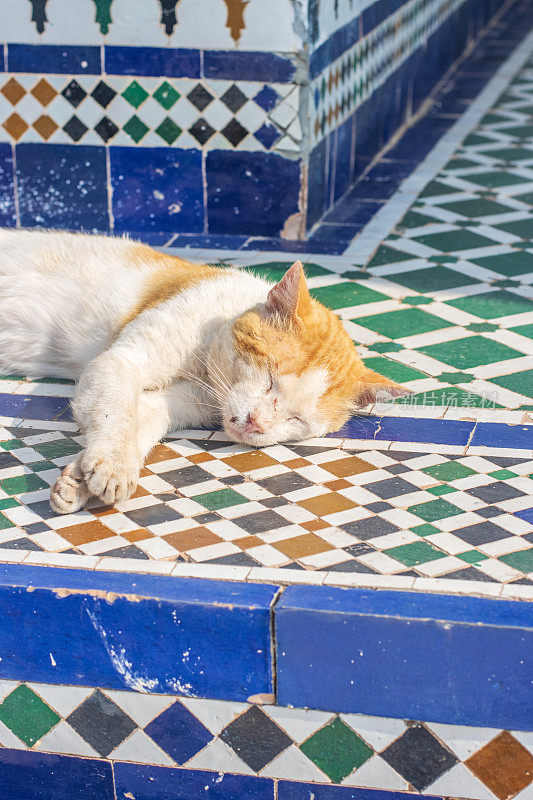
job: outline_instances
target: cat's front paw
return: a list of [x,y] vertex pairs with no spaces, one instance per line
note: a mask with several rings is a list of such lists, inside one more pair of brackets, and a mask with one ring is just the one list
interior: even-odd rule
[[127,499],[134,493],[138,483],[140,467],[141,465],[139,459],[135,454],[106,452],[88,449],[81,459],[81,469],[85,482],[90,493],[96,496],[106,505],[111,505]]
[[90,497],[90,493],[81,473],[78,462],[73,462],[65,467],[60,475],[51,491],[50,498],[50,504],[53,510],[59,514],[69,514],[74,513],[82,508]]

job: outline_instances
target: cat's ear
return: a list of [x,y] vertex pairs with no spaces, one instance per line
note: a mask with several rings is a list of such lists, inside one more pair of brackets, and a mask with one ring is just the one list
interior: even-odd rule
[[311,307],[311,300],[305,279],[302,263],[298,259],[289,269],[278,283],[273,286],[268,295],[266,306],[267,310],[287,317],[304,319]]
[[400,385],[389,379],[369,369],[365,368],[364,372],[358,376],[356,387],[356,395],[354,399],[357,406],[362,407],[376,402],[408,396],[412,394],[412,390]]

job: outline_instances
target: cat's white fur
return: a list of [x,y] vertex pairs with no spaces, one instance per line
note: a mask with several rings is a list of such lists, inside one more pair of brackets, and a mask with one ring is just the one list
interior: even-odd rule
[[[75,463],[68,467],[52,492],[51,503],[59,513],[70,513],[82,507],[90,495],[97,495],[106,505],[128,498],[136,487],[140,469],[148,452],[171,429],[211,426],[221,422],[233,438],[258,446],[323,434],[327,429],[317,407],[329,379],[324,370],[310,370],[297,379],[295,375],[278,376],[273,387],[268,371],[237,357],[230,324],[248,309],[265,303],[273,284],[241,270],[229,269],[217,278],[205,280],[142,312],[121,330],[121,322],[138,303],[145,283],[155,268],[149,263],[131,265],[131,242],[126,239],[63,233],[0,230],[0,372],[68,378],[78,381],[73,404],[75,418],[86,434],[86,448]],[[245,430],[250,413],[259,421],[263,432]]]

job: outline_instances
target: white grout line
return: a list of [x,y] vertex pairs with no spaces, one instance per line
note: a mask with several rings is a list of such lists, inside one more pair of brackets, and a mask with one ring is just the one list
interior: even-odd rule
[[420,192],[446,164],[462,141],[479,123],[481,119],[492,106],[496,98],[529,58],[533,44],[533,32],[531,32],[501,66],[477,98],[472,103],[469,108],[440,140],[435,147],[403,183],[388,203],[378,212],[344,252],[343,257],[352,256],[361,264],[366,263],[383,239],[388,236],[417,198]]

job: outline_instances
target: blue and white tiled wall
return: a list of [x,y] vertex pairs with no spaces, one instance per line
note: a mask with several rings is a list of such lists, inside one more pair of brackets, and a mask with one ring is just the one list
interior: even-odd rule
[[175,233],[300,238],[348,189],[371,158],[411,114],[500,4],[493,0],[268,0],[142,0],[0,0],[4,44],[0,56],[0,224],[155,234]]

